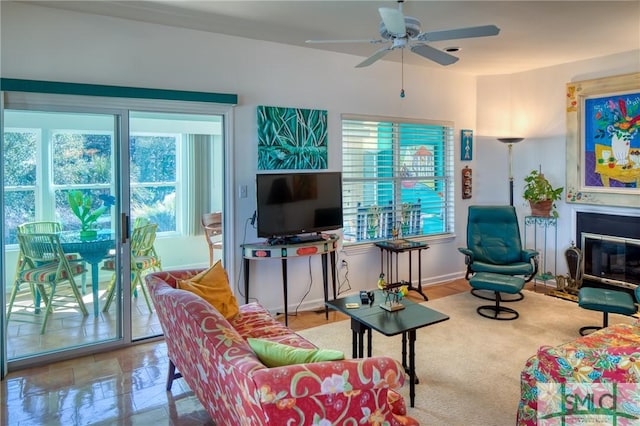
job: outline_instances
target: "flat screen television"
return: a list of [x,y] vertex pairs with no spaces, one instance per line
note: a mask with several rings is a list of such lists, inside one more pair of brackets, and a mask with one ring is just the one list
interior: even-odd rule
[[257,192],[257,236],[265,238],[282,238],[304,234],[340,229],[343,225],[342,182],[340,172],[310,172],[300,173],[256,174]]

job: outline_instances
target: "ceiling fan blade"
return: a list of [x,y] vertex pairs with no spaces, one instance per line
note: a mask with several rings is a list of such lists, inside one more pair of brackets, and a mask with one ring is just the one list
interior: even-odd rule
[[384,56],[388,52],[393,49],[391,48],[393,47],[385,47],[381,49],[380,49],[368,58],[366,59],[362,62],[355,66],[358,68],[369,66]]
[[492,36],[499,34],[500,29],[494,25],[488,25],[484,26],[470,27],[455,29],[420,33],[413,39],[428,42],[456,39],[479,37]]
[[355,39],[351,40],[306,40],[305,43],[310,44],[334,43],[361,43],[378,44],[387,42],[387,40],[378,39],[374,40],[370,39]]
[[404,37],[406,34],[406,28],[404,15],[401,11],[397,9],[381,7],[379,9],[379,13],[388,33],[389,33],[396,37]]
[[422,44],[418,44],[411,47],[411,51],[419,55],[445,66],[452,64],[458,61],[458,58],[428,45]]

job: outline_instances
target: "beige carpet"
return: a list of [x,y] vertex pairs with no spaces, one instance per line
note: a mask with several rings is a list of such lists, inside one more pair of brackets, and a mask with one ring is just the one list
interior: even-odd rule
[[[482,318],[476,312],[476,307],[491,302],[482,300],[466,293],[426,302],[425,305],[450,316],[450,320],[418,330],[416,346],[416,366],[420,382],[416,387],[416,408],[409,408],[409,414],[425,425],[514,425],[519,395],[519,375],[526,361],[541,345],[557,345],[579,337],[578,329],[582,326],[602,324],[602,313],[584,310],[575,303],[525,290],[525,300],[507,304],[521,314],[516,321],[498,321]],[[298,332],[321,347],[339,349],[351,357],[351,331],[347,320]],[[373,336],[374,355],[385,354],[401,360],[401,341],[399,336],[388,338],[374,331]],[[632,318],[611,314],[610,323],[631,322]],[[407,382],[401,391],[408,401],[409,386]]]

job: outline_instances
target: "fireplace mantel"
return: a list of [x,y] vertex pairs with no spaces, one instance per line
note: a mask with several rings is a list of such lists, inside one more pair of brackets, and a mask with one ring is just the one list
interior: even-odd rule
[[575,237],[576,245],[580,248],[581,234],[582,232],[628,238],[640,239],[640,217],[636,216],[632,216],[591,212],[584,212],[578,211],[576,214],[576,233]]

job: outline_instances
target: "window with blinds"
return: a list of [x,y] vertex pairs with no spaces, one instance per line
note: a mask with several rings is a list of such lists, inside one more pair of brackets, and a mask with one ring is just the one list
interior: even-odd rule
[[360,243],[399,237],[431,236],[452,233],[454,220],[453,215],[454,186],[453,171],[453,123],[404,119],[342,115],[343,202],[344,243]]

